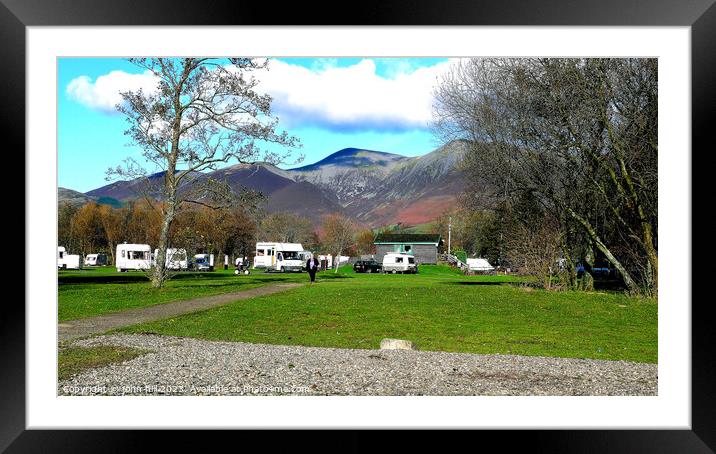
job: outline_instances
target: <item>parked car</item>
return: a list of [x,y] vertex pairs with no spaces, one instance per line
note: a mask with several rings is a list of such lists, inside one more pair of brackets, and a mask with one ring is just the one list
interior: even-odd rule
[[211,263],[210,254],[196,254],[193,259],[193,269],[197,271],[213,271],[213,267]]
[[359,273],[378,273],[382,271],[382,265],[375,260],[357,260],[353,266],[354,272]]

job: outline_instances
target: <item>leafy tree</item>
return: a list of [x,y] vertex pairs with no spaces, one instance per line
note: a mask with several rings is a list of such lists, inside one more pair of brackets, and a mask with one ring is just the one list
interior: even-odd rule
[[81,256],[95,251],[105,246],[105,237],[103,227],[101,220],[99,204],[94,203],[88,203],[79,208],[72,219],[72,230],[77,238]]

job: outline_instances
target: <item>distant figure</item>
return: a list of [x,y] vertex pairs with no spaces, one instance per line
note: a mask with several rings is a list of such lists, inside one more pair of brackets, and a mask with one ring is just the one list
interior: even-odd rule
[[236,257],[235,262],[235,268],[238,270],[240,270],[242,262],[240,257]]
[[306,268],[309,274],[310,278],[310,282],[311,284],[315,282],[315,277],[319,267],[319,261],[312,257],[307,261],[306,266]]

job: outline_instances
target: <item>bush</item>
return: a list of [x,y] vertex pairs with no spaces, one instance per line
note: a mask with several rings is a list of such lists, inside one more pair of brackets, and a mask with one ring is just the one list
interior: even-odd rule
[[467,255],[465,251],[461,250],[458,250],[453,252],[453,256],[454,254],[458,259],[464,263],[467,263]]

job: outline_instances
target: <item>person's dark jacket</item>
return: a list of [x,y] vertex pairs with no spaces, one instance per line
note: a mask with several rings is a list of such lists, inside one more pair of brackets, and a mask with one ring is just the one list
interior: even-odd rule
[[[317,259],[313,258],[314,259],[308,259],[306,263],[306,270],[310,272],[316,272],[318,271],[320,267],[320,263]],[[311,260],[313,260],[313,268],[311,269],[309,268]]]

